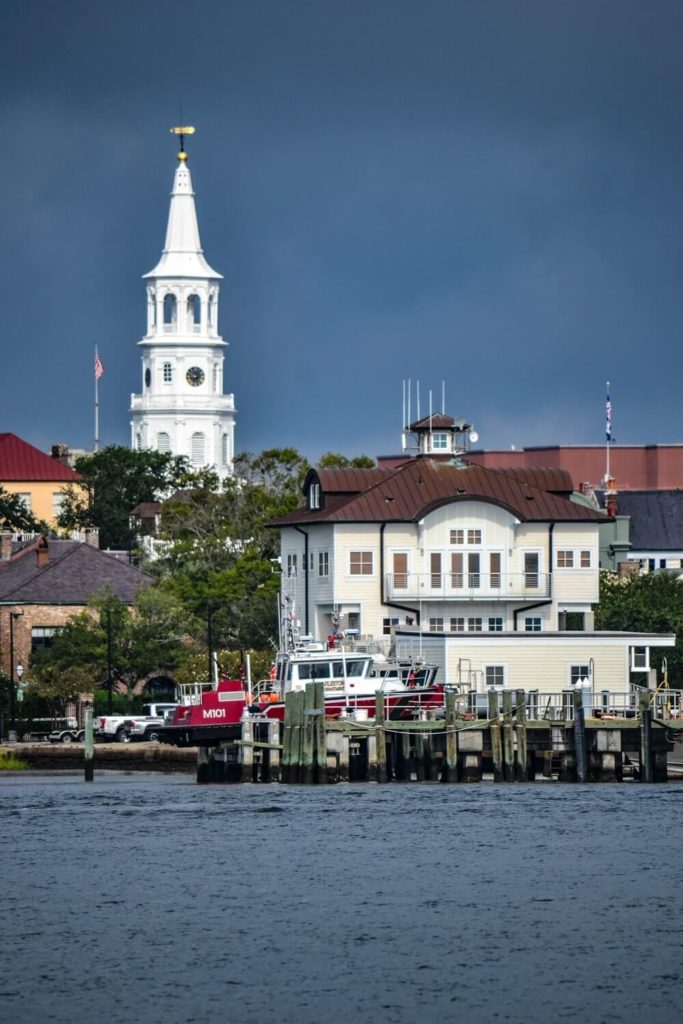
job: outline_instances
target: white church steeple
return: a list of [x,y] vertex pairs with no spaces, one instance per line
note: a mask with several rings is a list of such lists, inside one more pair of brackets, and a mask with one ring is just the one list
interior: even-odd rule
[[218,300],[220,275],[209,266],[202,251],[190,173],[184,148],[184,135],[194,133],[194,128],[171,129],[180,136],[179,164],[175,172],[164,248],[159,263],[144,277],[147,282],[147,333],[139,343],[142,350],[142,393],[131,397],[132,446],[185,455],[193,468],[211,467],[223,478],[232,472],[234,449],[234,396],[223,394],[223,363],[226,344],[218,333]]

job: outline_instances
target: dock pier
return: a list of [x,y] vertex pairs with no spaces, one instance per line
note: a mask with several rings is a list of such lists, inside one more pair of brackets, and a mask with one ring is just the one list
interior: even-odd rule
[[336,719],[324,717],[324,683],[312,681],[304,689],[286,694],[284,722],[249,713],[217,744],[197,748],[197,781],[201,783],[227,782],[303,784],[308,785],[366,781],[382,783],[407,782],[475,783],[487,778],[499,783],[529,782],[537,779],[595,783],[622,782],[626,776],[645,783],[667,782],[667,753],[673,746],[672,736],[683,724],[655,717],[646,690],[639,695],[639,702],[627,714],[586,715],[580,691],[565,690],[552,705],[525,691],[490,692],[479,713],[463,710],[455,692],[446,692],[443,710],[426,710],[417,718],[397,718],[382,690],[376,693],[374,720],[361,710]]

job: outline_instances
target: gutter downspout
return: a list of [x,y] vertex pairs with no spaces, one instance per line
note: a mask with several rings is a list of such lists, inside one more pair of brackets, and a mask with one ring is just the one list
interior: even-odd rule
[[304,567],[305,571],[304,576],[305,587],[304,604],[305,634],[309,635],[309,534],[298,526],[294,525],[294,529],[305,537],[304,558]]
[[386,523],[380,524],[380,600],[382,605],[389,608],[394,608],[408,612],[415,616],[418,627],[421,627],[421,619],[419,609],[408,606],[387,600],[385,594],[385,559],[384,534]]

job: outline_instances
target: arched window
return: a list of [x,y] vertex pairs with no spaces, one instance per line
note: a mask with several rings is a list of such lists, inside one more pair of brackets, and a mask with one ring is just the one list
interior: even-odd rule
[[205,465],[206,461],[206,456],[205,452],[206,446],[206,440],[204,432],[194,432],[191,437],[191,461],[194,466],[200,467]]
[[141,432],[138,431],[136,434],[136,448],[139,452],[143,448],[142,441],[142,436]]
[[177,303],[175,295],[171,294],[167,294],[164,298],[164,303],[163,307],[164,313],[163,321],[165,326],[175,325],[177,316]]
[[209,296],[208,307],[208,324],[210,327],[214,326],[215,310],[215,296],[212,290]]
[[221,460],[223,465],[225,466],[229,465],[230,460],[229,437],[227,433],[224,433],[221,438]]
[[159,432],[157,435],[157,451],[160,453],[169,454],[171,450],[170,441],[170,435],[166,432]]
[[201,324],[201,301],[199,295],[193,294],[187,298],[187,313],[188,323],[197,326]]
[[149,310],[149,319],[150,327],[152,328],[156,327],[157,318],[156,301],[156,294],[154,288],[149,288],[148,292]]

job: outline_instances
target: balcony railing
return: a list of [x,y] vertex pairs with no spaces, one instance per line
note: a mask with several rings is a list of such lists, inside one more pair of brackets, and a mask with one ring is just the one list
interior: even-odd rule
[[438,573],[391,573],[385,575],[385,596],[389,599],[463,601],[497,600],[504,601],[550,598],[551,594],[551,574],[536,572],[516,573],[476,573],[462,572],[458,573],[442,572]]

